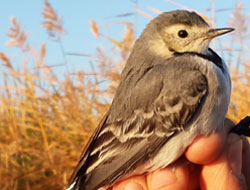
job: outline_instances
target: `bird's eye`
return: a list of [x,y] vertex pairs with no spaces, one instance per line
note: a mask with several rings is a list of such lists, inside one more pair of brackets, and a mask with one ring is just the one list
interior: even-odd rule
[[182,38],[186,38],[188,36],[188,32],[185,30],[181,30],[178,32],[178,36]]

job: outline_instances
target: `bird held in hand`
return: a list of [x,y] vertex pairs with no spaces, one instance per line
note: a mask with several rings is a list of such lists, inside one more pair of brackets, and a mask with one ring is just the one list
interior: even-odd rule
[[196,136],[210,134],[224,126],[224,120],[229,106],[231,90],[231,82],[226,64],[209,46],[210,41],[216,37],[231,32],[233,28],[226,28],[212,29],[198,13],[182,10],[178,10],[161,14],[150,22],[135,43],[130,56],[121,75],[121,79],[110,109],[101,122],[87,145],[73,174],[70,181],[70,189],[77,190],[89,190],[106,189],[119,180],[135,175],[142,174],[166,167],[180,157]]

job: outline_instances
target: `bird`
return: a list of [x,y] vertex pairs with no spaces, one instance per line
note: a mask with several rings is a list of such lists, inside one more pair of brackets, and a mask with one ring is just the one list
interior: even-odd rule
[[181,157],[185,150],[198,135],[208,135],[224,127],[224,120],[228,110],[231,93],[231,81],[228,69],[224,61],[209,45],[212,39],[233,31],[232,27],[220,28],[212,28],[198,13],[185,10],[175,10],[163,13],[150,21],[134,44],[130,55],[122,72],[119,84],[111,105],[108,111],[96,129],[85,148],[69,182],[69,190],[104,190],[109,188],[118,181],[135,175],[144,174],[166,167]]

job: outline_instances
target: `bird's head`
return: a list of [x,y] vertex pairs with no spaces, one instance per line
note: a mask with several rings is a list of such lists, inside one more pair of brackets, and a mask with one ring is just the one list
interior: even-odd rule
[[159,56],[164,57],[171,57],[175,53],[194,52],[199,53],[206,54],[210,41],[214,38],[221,35],[225,34],[234,30],[233,28],[223,28],[215,29],[211,28],[203,18],[194,12],[192,12],[181,10],[176,10],[178,11],[167,12],[160,15],[151,21],[148,25],[144,31],[141,36],[142,41],[146,42],[148,48]]

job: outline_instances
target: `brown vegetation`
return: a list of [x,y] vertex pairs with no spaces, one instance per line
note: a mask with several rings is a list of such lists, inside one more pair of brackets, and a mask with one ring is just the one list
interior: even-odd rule
[[[118,62],[107,56],[102,49],[97,48],[97,52],[98,68],[93,66],[91,75],[81,71],[74,73],[77,77],[73,78],[68,74],[63,81],[59,80],[54,68],[45,64],[46,50],[46,44],[42,44],[39,50],[32,48],[27,41],[28,35],[22,28],[20,23],[12,16],[8,35],[10,39],[6,45],[19,48],[22,52],[23,62],[22,69],[16,69],[11,60],[5,52],[0,52],[0,61],[5,68],[1,74],[4,85],[0,86],[0,190],[14,190],[65,189],[69,177],[88,138],[109,107],[110,99],[113,95],[120,77],[120,73],[126,61],[135,39],[135,34],[132,23],[124,23],[126,29],[122,39],[117,40],[102,34],[97,23],[91,19],[90,23],[92,32],[97,37],[103,37],[109,40],[120,54]],[[232,77],[234,86],[229,115],[236,122],[250,112],[250,57],[242,52],[236,52],[229,45],[224,52],[229,54],[233,53],[239,56],[237,64],[231,64]],[[59,43],[64,34],[62,20],[53,9],[49,2],[45,1],[42,15],[44,19],[43,25],[51,37],[56,39]],[[243,41],[250,38],[246,34],[246,28],[233,36],[233,43],[239,43],[242,47],[250,49]],[[35,63],[35,68],[32,72],[27,69],[28,56],[32,57]],[[239,6],[236,6],[234,15],[240,18],[244,17]],[[102,87],[101,84],[104,78],[107,82]],[[247,17],[241,21],[245,24]],[[228,62],[233,62],[230,56]],[[68,67],[66,61],[64,66]]]

